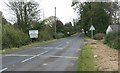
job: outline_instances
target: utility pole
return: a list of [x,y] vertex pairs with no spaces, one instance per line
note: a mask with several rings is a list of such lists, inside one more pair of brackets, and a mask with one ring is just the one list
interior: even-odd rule
[[[2,12],[0,10],[0,24],[3,24],[2,23]],[[2,25],[0,25],[0,26],[1,26]]]
[[56,33],[56,6],[55,8],[55,35]]
[[43,22],[45,18],[45,14],[43,10]]
[[[2,35],[2,12],[0,10],[0,35]],[[0,50],[2,50],[2,41],[0,41]],[[2,40],[2,37],[0,37],[0,40]],[[0,69],[2,69],[2,67],[0,66]],[[0,61],[0,65],[3,63],[1,63]],[[1,55],[0,58],[2,58]]]
[[45,14],[43,9],[43,24],[45,24],[44,18],[45,20]]

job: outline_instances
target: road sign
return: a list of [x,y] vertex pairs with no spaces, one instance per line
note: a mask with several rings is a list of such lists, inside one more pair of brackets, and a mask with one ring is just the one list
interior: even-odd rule
[[29,30],[30,39],[31,38],[38,38],[38,30]]
[[90,28],[91,32],[91,37],[93,40],[93,30],[95,30],[94,26],[92,24]]
[[95,30],[95,29],[93,25],[91,25],[90,30]]
[[70,34],[70,32],[67,32],[67,34]]

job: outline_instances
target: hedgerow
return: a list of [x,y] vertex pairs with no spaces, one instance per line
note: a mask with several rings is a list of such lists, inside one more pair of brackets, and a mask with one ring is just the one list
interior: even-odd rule
[[22,31],[16,28],[12,25],[3,25],[2,30],[2,49],[4,49],[14,47],[19,47],[23,45],[25,45],[29,43],[29,38],[27,34],[26,34]]
[[120,31],[119,33],[117,32],[113,32],[115,33],[112,32],[110,33],[108,33],[105,38],[104,43],[113,48],[120,50]]

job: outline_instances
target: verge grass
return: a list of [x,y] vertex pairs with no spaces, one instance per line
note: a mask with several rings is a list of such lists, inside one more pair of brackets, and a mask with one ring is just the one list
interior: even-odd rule
[[40,42],[35,42],[28,45],[22,46],[18,48],[17,47],[5,49],[6,50],[0,50],[0,54],[5,54],[18,51],[28,49],[42,45],[47,43],[57,41],[57,39],[53,39],[55,40],[51,40]]
[[92,50],[89,45],[84,45],[82,49],[81,47],[81,50],[80,55],[77,61],[77,71],[97,71],[97,68],[94,66],[97,64],[95,64],[93,55]]

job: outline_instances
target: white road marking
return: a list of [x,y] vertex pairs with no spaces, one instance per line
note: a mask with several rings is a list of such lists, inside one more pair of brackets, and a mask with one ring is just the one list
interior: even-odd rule
[[78,59],[78,57],[74,57],[68,56],[52,56],[52,55],[49,57],[61,58],[65,58],[74,59]]
[[7,54],[4,56],[22,56],[20,57],[24,56],[22,57],[27,56],[32,56],[34,55],[24,54]]
[[44,63],[43,65],[45,66],[49,64]]
[[49,51],[44,51],[46,52],[43,52],[39,54],[35,55],[32,57],[26,59],[20,62],[22,62],[22,63],[32,59],[36,57],[44,54],[48,52]]
[[1,70],[0,69],[0,73],[8,69],[9,68],[5,68]]
[[35,56],[38,56],[42,55],[49,52],[47,51],[41,53],[37,55]]
[[82,49],[77,49],[77,51],[80,51]]
[[46,47],[43,49],[52,49],[56,47],[54,47]]
[[60,44],[58,47],[62,46],[64,44]]
[[69,44],[69,42],[65,42],[68,44]]
[[56,49],[59,49],[57,50],[62,49],[64,48],[60,48],[56,47]]
[[38,49],[43,47],[36,47],[33,49]]
[[52,47],[46,47],[43,49],[59,49],[57,50],[62,49],[64,48]]

